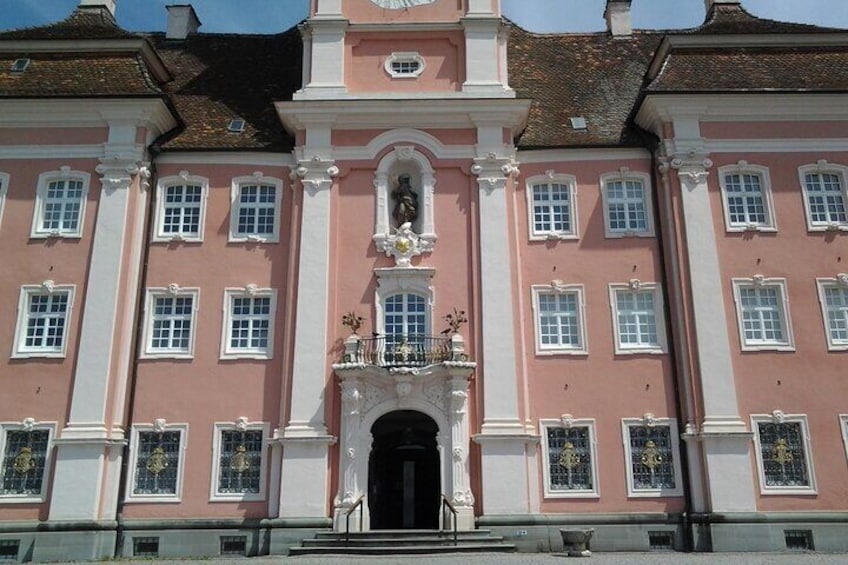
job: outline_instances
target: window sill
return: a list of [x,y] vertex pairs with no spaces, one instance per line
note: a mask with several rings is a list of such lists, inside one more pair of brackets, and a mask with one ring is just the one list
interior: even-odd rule
[[202,237],[196,236],[189,236],[180,234],[180,235],[175,234],[173,235],[156,235],[150,240],[155,243],[202,243],[203,241]]
[[664,349],[660,348],[619,348],[617,347],[615,351],[616,355],[662,355],[667,353]]
[[600,499],[600,495],[596,492],[592,491],[546,491],[544,495],[544,499]]
[[17,351],[12,354],[10,358],[15,359],[46,358],[54,359],[67,357],[65,351]]
[[532,241],[571,241],[580,239],[578,234],[567,232],[543,232],[541,233],[534,233],[530,235],[529,240]]
[[239,236],[233,236],[231,235],[228,240],[229,243],[263,244],[274,243],[279,243],[279,238],[276,236],[261,236],[257,235]]
[[752,226],[742,225],[735,225],[727,228],[726,231],[729,233],[756,233],[760,232],[765,233],[777,233],[779,230],[775,227],[762,225],[764,226],[756,225]]
[[589,352],[585,349],[536,349],[536,356],[558,356],[562,355],[575,356],[588,356]]
[[156,504],[161,503],[166,503],[170,504],[181,503],[181,497],[174,495],[161,496],[149,495],[133,495],[125,498],[125,503],[131,504],[136,503],[152,503]]
[[760,494],[764,496],[786,495],[795,496],[818,496],[818,491],[812,488],[786,487],[784,490],[779,487],[773,487],[766,489],[760,489]]
[[82,239],[82,233],[30,233],[30,239],[41,239],[45,240],[54,239]]
[[231,495],[219,494],[215,494],[210,497],[209,502],[262,502],[266,500],[264,493],[257,494],[253,493],[246,494],[237,494]]
[[682,497],[683,493],[681,489],[667,490],[660,490],[662,489],[652,490],[636,491],[628,489],[628,498],[665,498]]
[[273,353],[251,353],[247,352],[243,353],[231,352],[233,353],[225,353],[220,355],[219,359],[227,361],[232,360],[259,360],[266,361],[273,360]]
[[634,232],[614,232],[606,231],[604,236],[608,239],[636,238],[651,238],[655,237],[654,231]]
[[160,359],[193,359],[194,357],[193,353],[166,352],[158,353],[148,352],[144,352],[138,357],[141,359],[153,359],[151,360]]
[[42,504],[46,502],[46,496],[40,495],[36,496],[26,495],[0,495],[0,505],[7,504]]
[[779,344],[775,343],[776,344],[763,344],[751,345],[743,344],[740,351],[747,352],[761,352],[765,351],[786,352],[795,352],[796,350],[793,345],[783,343]]

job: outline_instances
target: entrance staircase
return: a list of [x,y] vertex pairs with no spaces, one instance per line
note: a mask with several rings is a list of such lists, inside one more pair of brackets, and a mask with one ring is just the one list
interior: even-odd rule
[[314,539],[304,539],[299,546],[291,547],[288,555],[378,555],[427,554],[485,552],[513,552],[516,548],[514,544],[505,543],[501,536],[493,536],[489,530],[458,531],[454,542],[454,531],[436,530],[405,530],[375,530],[363,532],[350,532],[347,541],[345,532],[328,531],[318,532]]

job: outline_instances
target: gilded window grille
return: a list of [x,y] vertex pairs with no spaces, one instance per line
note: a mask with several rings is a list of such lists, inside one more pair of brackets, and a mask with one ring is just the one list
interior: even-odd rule
[[803,431],[799,422],[786,422],[782,423],[760,422],[758,426],[760,445],[760,451],[766,487],[809,487],[809,480],[805,451]]
[[248,493],[260,493],[260,480],[263,434],[261,430],[234,431],[221,431],[221,445],[219,467],[218,492],[223,494]]
[[676,480],[674,470],[674,459],[670,426],[655,425],[653,426],[633,426],[629,427],[630,455],[630,462],[633,480],[632,489],[637,490],[668,489],[676,489]]
[[138,454],[136,464],[136,475],[133,494],[138,495],[172,495],[177,493],[177,481],[180,459],[181,431],[166,431],[164,432],[139,432],[138,437]]
[[6,443],[3,455],[2,478],[0,485],[0,495],[25,495],[40,494],[42,490],[49,437],[49,430],[32,430],[28,431],[18,430],[6,432]]
[[547,428],[549,474],[550,478],[550,490],[555,491],[592,491],[594,484],[592,473],[592,458],[590,434],[588,426],[574,426],[569,428],[553,427]]

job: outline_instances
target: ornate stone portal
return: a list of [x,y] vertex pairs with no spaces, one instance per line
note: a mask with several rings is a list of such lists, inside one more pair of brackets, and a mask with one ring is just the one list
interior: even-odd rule
[[340,440],[340,478],[339,491],[334,502],[334,529],[345,531],[347,511],[363,496],[363,523],[359,524],[359,511],[353,512],[350,517],[351,531],[370,530],[367,494],[368,490],[368,467],[372,444],[372,426],[380,416],[398,410],[413,410],[426,414],[438,424],[437,442],[440,461],[441,491],[456,509],[458,530],[474,530],[474,498],[471,492],[468,462],[469,426],[467,414],[469,379],[477,363],[465,361],[464,342],[459,335],[452,336],[450,357],[439,363],[423,367],[402,367],[386,368],[365,363],[359,354],[359,336],[353,335],[347,339],[345,361],[333,366],[339,378],[342,396],[342,416]]

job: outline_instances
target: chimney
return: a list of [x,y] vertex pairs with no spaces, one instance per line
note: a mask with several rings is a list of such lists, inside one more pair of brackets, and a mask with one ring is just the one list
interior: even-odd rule
[[168,39],[182,40],[186,39],[188,35],[196,33],[201,24],[194,9],[191,5],[170,5],[166,7],[168,11],[168,15],[166,37]]
[[737,6],[741,4],[741,0],[705,0],[706,13],[709,14],[713,7],[717,5],[735,5]]
[[92,7],[95,8],[105,8],[114,18],[116,9],[116,0],[80,0],[79,7],[82,8]]
[[626,36],[632,35],[631,14],[630,10],[631,4],[631,0],[607,0],[604,16],[607,22],[608,31],[613,37]]

